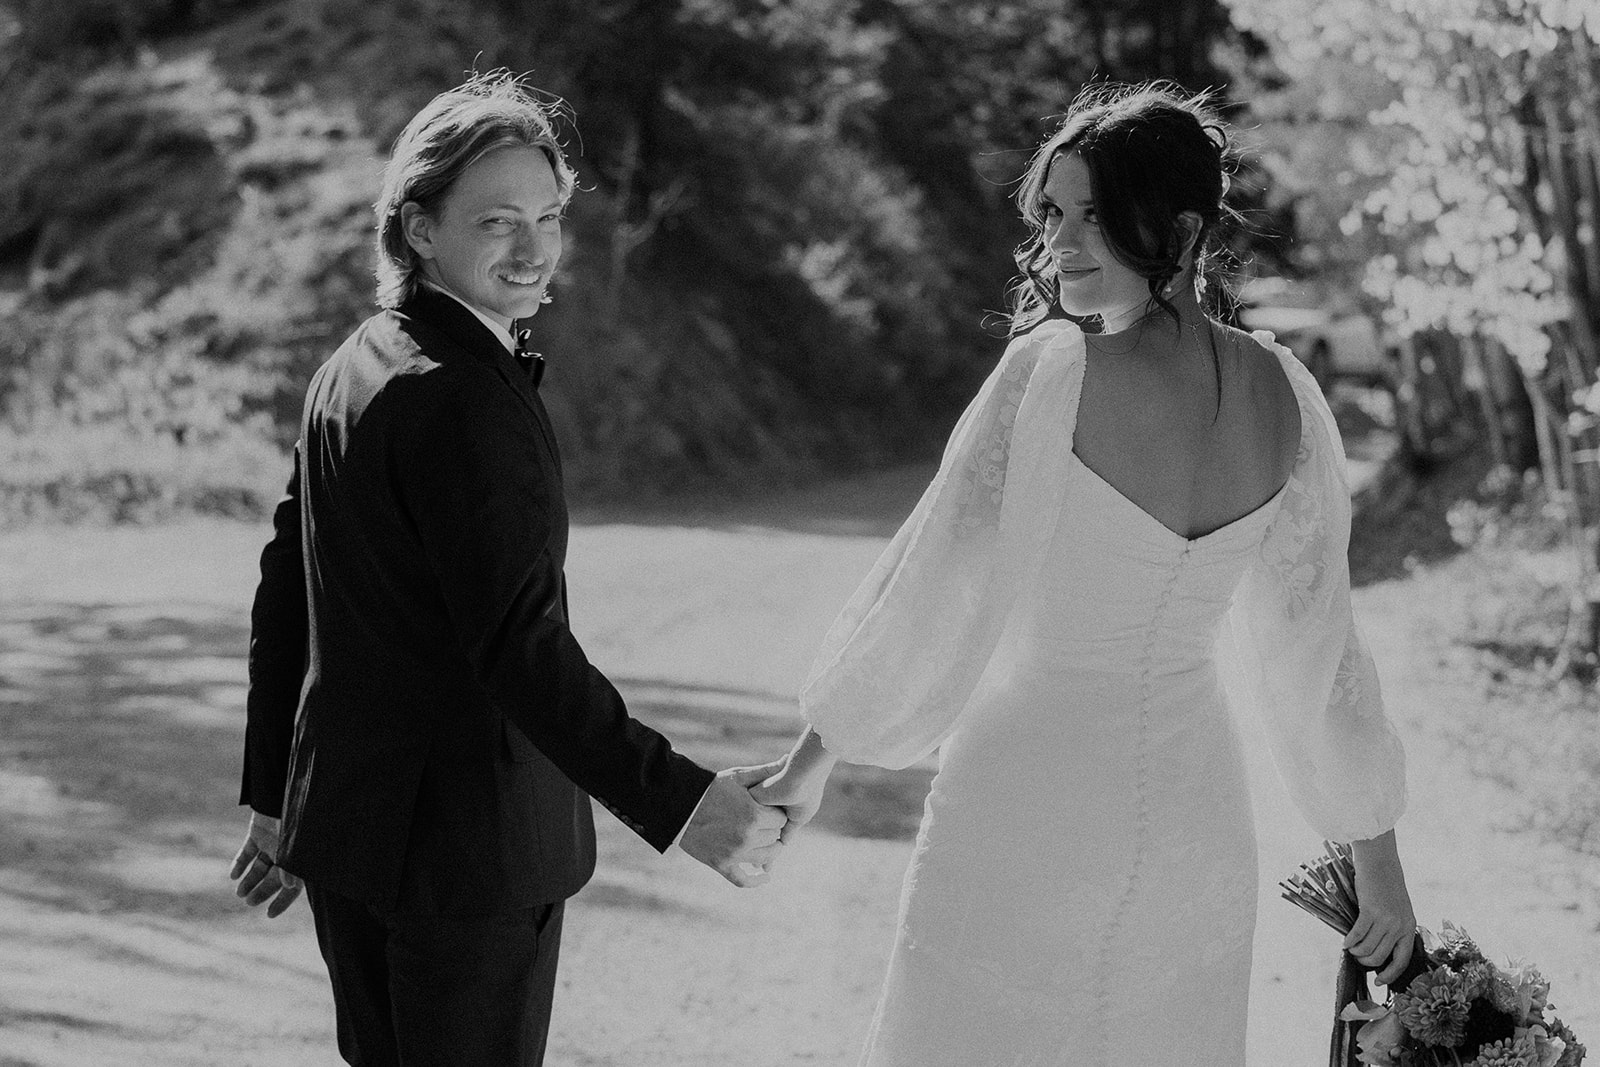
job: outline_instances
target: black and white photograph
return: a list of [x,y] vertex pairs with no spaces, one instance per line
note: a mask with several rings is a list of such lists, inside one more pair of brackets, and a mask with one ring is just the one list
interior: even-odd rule
[[1582,1067],[1600,1036],[1600,4],[1573,0],[0,0],[0,1067]]

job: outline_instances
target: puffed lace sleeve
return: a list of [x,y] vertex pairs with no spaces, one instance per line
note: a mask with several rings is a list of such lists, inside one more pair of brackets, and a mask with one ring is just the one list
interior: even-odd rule
[[1067,481],[1065,465],[1082,377],[1082,334],[1072,325],[1055,319],[1014,340],[953,431],[938,472],[913,511],[846,605],[824,638],[800,695],[801,710],[829,751],[847,761],[896,768],[908,766],[932,751],[950,733],[989,661],[1025,574],[1038,565],[1051,534]]
[[1278,773],[1288,793],[1317,834],[1338,842],[1372,838],[1392,828],[1406,805],[1405,761],[1401,742],[1386,715],[1373,661],[1352,614],[1348,554],[1351,508],[1342,443],[1331,412],[1311,374],[1289,351],[1261,334],[1285,368],[1298,399],[1302,422],[1301,445],[1281,506],[1237,592],[1229,618],[1236,669],[1232,673],[1234,698],[1252,705],[1266,732]]

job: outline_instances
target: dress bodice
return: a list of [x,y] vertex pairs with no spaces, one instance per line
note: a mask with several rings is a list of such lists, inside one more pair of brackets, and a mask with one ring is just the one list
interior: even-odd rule
[[1117,673],[1152,669],[1164,673],[1197,668],[1210,662],[1219,629],[1238,586],[1279,506],[1284,489],[1248,514],[1207,534],[1189,539],[1169,529],[1073,455],[1069,470],[1068,500],[1034,580],[1020,600],[1000,645],[1007,660],[1046,666],[1087,668]]
[[1351,610],[1348,561],[1350,498],[1339,428],[1314,378],[1291,352],[1259,333],[1241,358],[1275,359],[1296,395],[1302,434],[1289,480],[1274,499],[1210,534],[1189,539],[1165,527],[1084,466],[1071,449],[1087,359],[1082,333],[1068,323],[1048,321],[1014,340],[959,422],[928,490],[826,634],[801,695],[802,710],[831,751],[848,760],[902,768],[930,753],[957,729],[970,705],[1004,678],[1074,669],[1141,679],[1148,686],[1177,673],[1191,686],[1205,684],[1217,648],[1217,677],[1232,703],[1248,709],[1265,730],[1286,788],[1318,833],[1336,841],[1375,837],[1394,825],[1405,800],[1403,751],[1384,710],[1375,670]]

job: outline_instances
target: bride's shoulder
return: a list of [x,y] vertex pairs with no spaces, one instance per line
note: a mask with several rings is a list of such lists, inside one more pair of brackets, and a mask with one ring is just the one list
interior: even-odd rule
[[1308,383],[1315,389],[1315,380],[1301,361],[1268,330],[1248,331],[1218,323],[1216,330],[1223,342],[1224,358],[1230,357],[1236,372],[1255,388],[1269,395],[1289,396],[1300,394]]
[[1229,346],[1241,354],[1241,361],[1247,368],[1274,380],[1288,379],[1286,383],[1298,390],[1303,380],[1315,383],[1310,372],[1288,347],[1279,341],[1271,331],[1263,330],[1248,331],[1223,324],[1219,329],[1229,340]]
[[1220,330],[1225,340],[1225,347],[1233,352],[1235,372],[1244,384],[1252,419],[1275,439],[1286,470],[1297,454],[1303,431],[1305,388],[1316,389],[1315,381],[1295,356],[1265,331],[1250,332],[1223,325]]

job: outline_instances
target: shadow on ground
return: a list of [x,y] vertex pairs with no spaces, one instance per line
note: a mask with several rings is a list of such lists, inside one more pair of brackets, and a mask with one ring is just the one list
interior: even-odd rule
[[[246,622],[242,614],[206,606],[17,604],[0,609],[0,869],[11,893],[65,911],[143,913],[183,919],[224,918],[239,911],[222,878],[243,826],[236,802],[244,721]],[[799,721],[771,695],[622,679],[635,715],[663,730],[683,751],[713,767],[765,762],[787,751]],[[837,773],[817,826],[854,837],[899,838],[913,835],[932,770],[893,772],[846,766]],[[621,906],[653,907],[651,900],[611,900]]]
[[572,509],[573,522],[584,525],[619,524],[654,526],[689,526],[723,531],[752,528],[834,536],[891,537],[914,507],[938,468],[931,461],[827,480],[779,492],[764,491],[756,496],[706,494],[676,497],[669,501],[589,506],[578,502]]
[[214,917],[233,910],[232,898],[218,892],[222,870],[242,823],[235,808],[243,720],[245,627],[242,620],[214,608],[165,603],[158,606],[32,604],[6,607],[0,617],[0,869],[27,876],[28,895],[49,897],[57,908],[95,912],[136,911],[182,918]]

